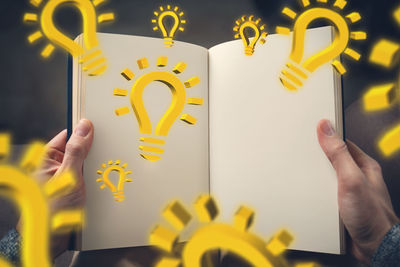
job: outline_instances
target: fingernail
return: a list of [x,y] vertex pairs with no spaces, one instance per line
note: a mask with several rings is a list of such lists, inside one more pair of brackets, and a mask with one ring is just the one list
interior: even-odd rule
[[331,123],[329,122],[331,121],[326,120],[322,123],[321,128],[323,133],[327,136],[333,136],[335,132],[335,130],[333,128]]
[[82,137],[86,137],[90,131],[91,130],[91,126],[88,120],[84,119],[82,119],[78,124],[75,130],[75,134]]

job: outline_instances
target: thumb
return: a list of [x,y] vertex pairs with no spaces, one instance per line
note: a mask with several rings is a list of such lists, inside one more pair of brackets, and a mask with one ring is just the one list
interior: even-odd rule
[[327,120],[321,120],[317,127],[317,133],[319,142],[322,149],[330,161],[336,172],[339,180],[339,184],[340,184],[348,188],[347,186],[358,185],[362,180],[363,174],[361,170],[353,159],[347,148],[346,144],[335,131],[331,123]]
[[82,170],[83,162],[87,155],[89,151],[92,144],[94,131],[92,123],[88,120],[82,119],[78,124],[74,130],[72,135],[66,145],[64,159],[62,163],[61,169],[66,170],[71,170],[76,174],[80,174]]

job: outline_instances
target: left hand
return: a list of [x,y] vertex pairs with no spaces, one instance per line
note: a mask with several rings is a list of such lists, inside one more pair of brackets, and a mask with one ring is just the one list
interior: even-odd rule
[[[51,180],[56,178],[61,173],[68,170],[74,173],[76,181],[76,185],[74,189],[66,195],[59,197],[50,200],[50,214],[54,214],[65,209],[71,209],[82,208],[85,202],[85,187],[82,172],[83,163],[90,149],[93,139],[94,132],[92,124],[89,120],[82,119],[75,129],[68,142],[66,144],[67,134],[67,130],[62,131],[47,144],[47,150],[45,158],[41,167],[34,176],[38,178],[38,183],[42,185]],[[50,237],[50,246],[52,258],[54,259],[67,250],[71,233],[65,234],[55,234]],[[19,232],[21,228],[21,220],[16,227]]]

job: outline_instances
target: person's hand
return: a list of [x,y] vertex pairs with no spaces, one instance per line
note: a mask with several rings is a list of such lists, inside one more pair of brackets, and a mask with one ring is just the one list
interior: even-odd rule
[[[92,143],[94,131],[91,122],[83,118],[77,126],[66,144],[67,134],[67,130],[62,131],[47,144],[47,152],[45,158],[41,167],[36,174],[39,184],[44,184],[52,179],[57,179],[58,175],[65,171],[71,171],[75,174],[76,184],[73,190],[66,195],[61,197],[51,199],[49,204],[50,206],[50,213],[54,214],[61,210],[79,208],[83,207],[85,200],[85,187],[82,172],[83,163],[90,149]],[[52,257],[55,258],[67,249],[70,237],[70,233],[59,235],[52,235],[50,239],[50,246]],[[19,222],[17,228],[18,232],[21,227],[21,222]]]
[[338,179],[338,191],[339,211],[341,218],[349,233],[352,240],[352,252],[357,259],[366,263],[370,262],[374,253],[386,234],[399,220],[393,210],[392,203],[382,176],[380,165],[350,141],[344,142],[337,134],[328,120],[322,120],[318,125],[317,132],[320,145],[336,171]]

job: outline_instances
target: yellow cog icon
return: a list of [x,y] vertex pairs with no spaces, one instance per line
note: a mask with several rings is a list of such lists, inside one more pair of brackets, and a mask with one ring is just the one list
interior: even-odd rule
[[[286,230],[280,230],[267,242],[249,231],[253,223],[255,215],[254,211],[245,206],[241,206],[234,215],[234,221],[232,225],[214,222],[218,215],[219,211],[216,203],[212,197],[208,195],[201,195],[194,203],[195,210],[199,220],[205,224],[197,229],[191,236],[189,241],[185,244],[180,256],[176,248],[179,241],[179,231],[182,231],[189,223],[192,217],[185,207],[178,201],[171,202],[164,210],[162,215],[175,229],[175,231],[161,225],[157,225],[150,234],[150,243],[168,253],[156,263],[156,267],[176,267],[180,266],[191,267],[202,267],[204,259],[210,264],[209,252],[221,249],[237,255],[242,259],[256,267],[289,266],[288,262],[281,256],[293,240],[293,236]],[[297,267],[313,267],[318,265],[311,263],[302,263],[294,265]]]
[[[83,212],[81,209],[73,210],[64,210],[50,216],[49,199],[53,197],[67,194],[75,186],[76,182],[74,175],[70,172],[65,172],[53,178],[42,187],[37,183],[32,174],[41,164],[46,151],[45,145],[39,142],[32,142],[17,167],[12,165],[8,161],[11,149],[11,138],[9,134],[0,133],[0,194],[15,203],[20,212],[23,223],[21,233],[22,238],[21,251],[21,261],[23,267],[50,267],[49,244],[49,236],[50,232],[62,232],[81,227],[83,222]],[[0,266],[13,266],[1,259],[0,258]]]
[[[286,6],[282,11],[285,16],[294,21],[292,47],[288,62],[280,77],[282,84],[289,90],[296,90],[303,85],[303,81],[312,73],[321,66],[331,61],[333,66],[339,74],[343,75],[347,71],[340,61],[335,59],[343,53],[351,59],[358,61],[361,56],[358,52],[349,47],[349,39],[356,40],[364,40],[368,37],[364,31],[350,31],[350,24],[355,23],[361,20],[361,15],[357,12],[353,12],[347,15],[343,15],[339,12],[344,9],[347,3],[345,0],[335,0],[332,6],[326,6],[329,0],[316,0],[321,6],[311,6],[310,0],[301,0],[302,7],[305,8],[301,15]],[[304,58],[305,40],[306,30],[311,23],[322,19],[327,21],[333,25],[335,29],[335,36],[333,41],[330,46],[308,58]],[[282,34],[290,34],[290,28],[278,26],[276,32]]]
[[[127,162],[121,165],[121,161],[117,159],[114,163],[111,159],[108,164],[104,163],[100,165],[102,169],[97,171],[97,174],[103,176],[95,181],[98,182],[103,182],[99,189],[104,189],[107,187],[110,189],[114,196],[114,198],[117,202],[121,202],[125,199],[124,192],[124,186],[125,182],[132,182],[131,178],[126,177],[133,172],[131,171],[124,171],[127,166]],[[112,172],[116,172],[119,176],[117,186],[111,181],[110,176]]]
[[[248,16],[250,17],[243,16],[234,23],[236,24],[233,29],[235,33],[234,38],[237,39],[242,38],[245,48],[245,55],[250,56],[254,54],[255,47],[258,42],[262,44],[266,42],[266,38],[268,34],[265,30],[266,25],[261,23],[261,18],[255,19],[253,15]],[[248,34],[248,30],[252,30],[254,32],[254,36],[251,40]]]
[[[97,37],[97,24],[108,22],[114,20],[114,13],[110,12],[101,14],[97,17],[95,8],[104,3],[106,0],[48,0],[45,4],[43,0],[30,0],[30,3],[36,8],[41,8],[39,13],[28,12],[24,14],[23,21],[27,23],[39,24],[40,29],[30,34],[27,39],[30,44],[34,44],[45,37],[50,41],[41,52],[42,58],[49,58],[54,51],[56,45],[65,50],[74,57],[82,57],[79,61],[83,66],[83,70],[88,72],[89,75],[93,76],[103,74],[107,68],[106,60],[99,48],[99,43]],[[55,11],[68,4],[74,6],[80,11],[83,21],[83,31],[84,47],[78,43],[72,40],[59,30],[54,24],[53,18]]]
[[[186,97],[186,88],[191,88],[197,85],[200,81],[199,77],[195,76],[183,82],[177,77],[186,69],[187,65],[183,62],[179,62],[170,72],[163,70],[167,65],[168,57],[162,56],[158,58],[156,63],[158,70],[146,73],[137,78],[132,87],[130,94],[130,105],[135,115],[139,125],[139,132],[145,136],[140,138],[141,145],[139,146],[140,154],[144,159],[151,161],[156,161],[160,159],[164,151],[160,146],[164,145],[166,140],[162,139],[167,136],[174,122],[179,118],[188,124],[194,125],[198,119],[186,113],[181,114],[186,104],[193,105],[203,105],[203,98],[195,97]],[[153,82],[159,82],[167,86],[170,90],[172,94],[172,103],[157,124],[154,131],[147,111],[143,102],[143,93],[146,87]],[[131,81],[135,76],[133,72],[127,67],[121,74],[127,81]],[[147,58],[143,58],[136,61],[140,70],[146,70],[149,66]],[[124,97],[128,96],[128,89],[115,88],[113,94],[118,97]],[[120,116],[130,112],[130,106],[125,106],[115,110],[115,115]]]
[[[364,109],[370,112],[377,111],[389,108],[390,106],[399,101],[398,97],[400,88],[399,81],[373,86],[365,93],[363,97]],[[371,62],[387,68],[391,68],[398,64],[398,56],[400,52],[400,44],[387,39],[381,39],[373,47],[369,60]],[[400,150],[400,124],[398,123],[393,128],[385,132],[378,142],[378,147],[385,157],[390,157]],[[394,17],[400,26],[400,7],[398,7],[393,14]]]
[[[164,41],[166,47],[171,47],[174,43],[173,39],[178,31],[184,32],[184,25],[186,24],[186,20],[184,18],[184,12],[179,10],[178,5],[172,8],[171,4],[164,7],[160,5],[159,10],[154,11],[155,18],[150,21],[154,24],[153,31],[161,31]],[[168,19],[172,19],[172,24],[170,25],[167,23]]]

